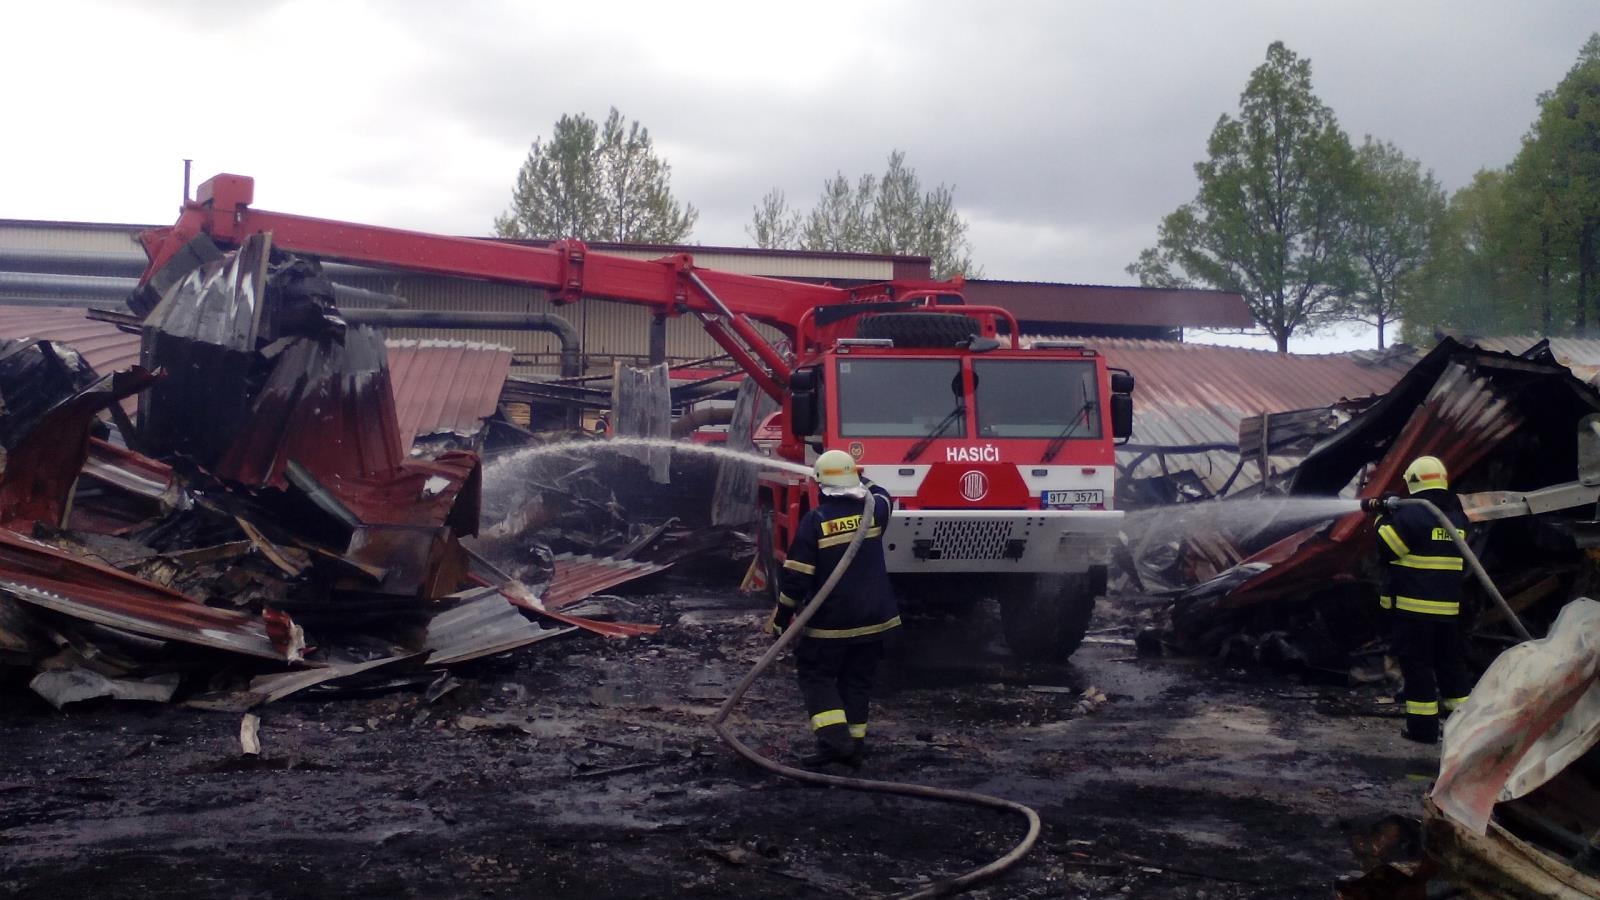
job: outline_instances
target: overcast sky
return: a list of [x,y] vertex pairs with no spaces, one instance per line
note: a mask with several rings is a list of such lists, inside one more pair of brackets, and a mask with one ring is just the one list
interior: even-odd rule
[[[1450,191],[1511,160],[1536,113],[1535,97],[1558,83],[1600,21],[1596,0],[1416,0],[1061,2],[543,3],[508,0],[258,0],[238,4],[215,0],[9,3],[0,15],[0,217],[167,224],[176,216],[184,158],[194,159],[195,181],[225,171],[255,176],[257,207],[454,234],[488,234],[532,142],[566,112],[602,119],[611,105],[650,129],[658,151],[671,165],[673,192],[701,212],[694,242],[743,246],[753,205],[773,186],[785,190],[793,206],[809,207],[828,176],[882,171],[889,151],[901,148],[926,185],[951,184],[986,278],[1128,285],[1124,267],[1154,239],[1160,218],[1194,195],[1193,168],[1219,115],[1236,113],[1239,93],[1274,39],[1312,61],[1314,88],[1355,142],[1371,133],[1421,160]],[[1293,344],[1296,351],[1330,349],[1328,339]]]

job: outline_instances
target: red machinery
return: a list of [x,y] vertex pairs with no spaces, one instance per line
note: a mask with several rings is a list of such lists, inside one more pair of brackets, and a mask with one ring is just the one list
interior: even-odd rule
[[[1091,350],[1066,342],[1038,342],[1023,348],[1015,318],[1005,309],[965,305],[961,281],[900,280],[847,289],[702,269],[686,253],[649,261],[598,253],[571,239],[545,248],[344,223],[252,209],[253,179],[224,173],[202,184],[174,226],[140,235],[151,261],[140,284],[160,293],[169,267],[197,237],[234,248],[251,234],[270,233],[274,248],[324,259],[539,287],[558,305],[589,298],[646,305],[662,315],[693,315],[759,386],[782,404],[779,457],[800,463],[823,448],[847,449],[869,477],[896,496],[896,511],[884,539],[890,570],[909,599],[952,603],[998,597],[1010,647],[1023,655],[1065,657],[1081,642],[1096,595],[1103,592],[1109,548],[1123,515],[1114,509],[1114,441],[1131,433],[1133,379]],[[760,489],[762,558],[772,583],[792,531],[815,498],[815,486],[797,475],[764,474]],[[763,337],[751,320],[777,327],[791,345],[781,350]]]

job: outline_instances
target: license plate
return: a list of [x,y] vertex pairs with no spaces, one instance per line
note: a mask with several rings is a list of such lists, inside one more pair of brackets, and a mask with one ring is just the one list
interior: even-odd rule
[[1043,507],[1047,509],[1067,509],[1098,506],[1104,506],[1104,491],[1100,489],[1090,489],[1086,490],[1048,490],[1043,493]]

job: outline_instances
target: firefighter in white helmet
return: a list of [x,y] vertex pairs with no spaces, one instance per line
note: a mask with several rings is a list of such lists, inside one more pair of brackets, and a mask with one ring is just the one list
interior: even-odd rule
[[780,634],[835,569],[858,530],[868,496],[874,504],[872,524],[850,566],[808,622],[795,650],[798,680],[815,739],[815,751],[801,762],[812,767],[834,763],[858,767],[864,752],[870,701],[886,636],[901,624],[896,601],[887,573],[881,539],[893,508],[886,491],[861,478],[854,459],[844,451],[830,450],[818,456],[813,472],[821,494],[819,504],[802,518],[783,565],[776,606],[766,628],[770,634]]
[[[1462,555],[1440,523],[1426,508],[1404,505],[1377,518],[1378,550],[1387,586],[1379,601],[1392,617],[1391,651],[1398,659],[1404,681],[1403,694],[1406,709],[1404,738],[1430,744],[1439,739],[1441,712],[1448,714],[1466,700],[1471,684],[1465,661],[1465,645],[1459,624],[1464,566]],[[1433,456],[1419,456],[1406,469],[1402,475],[1411,497],[1428,501],[1444,513],[1464,540],[1468,521],[1457,496],[1448,489],[1448,474],[1442,461]]]

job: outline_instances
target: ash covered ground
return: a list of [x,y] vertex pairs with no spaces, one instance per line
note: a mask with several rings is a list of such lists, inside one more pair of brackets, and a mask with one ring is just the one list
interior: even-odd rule
[[[169,706],[99,702],[53,711],[17,683],[0,685],[0,891],[16,896],[173,897],[855,897],[890,896],[986,862],[1009,849],[1024,830],[1019,817],[968,807],[802,786],[752,769],[720,744],[706,724],[715,707],[769,643],[756,629],[765,607],[717,582],[674,577],[612,604],[621,618],[665,624],[659,635],[618,641],[578,632],[455,672],[459,686],[430,701],[420,690],[321,699],[309,693],[261,709],[261,757],[240,753],[240,716]],[[1045,821],[1039,845],[1016,868],[968,893],[973,897],[1281,898],[1328,896],[1335,878],[1365,869],[1351,842],[1388,814],[1415,815],[1436,763],[1433,754],[1399,739],[1399,720],[1384,717],[1380,687],[1320,687],[1281,673],[1225,668],[1209,660],[1139,659],[1122,643],[1087,643],[1067,665],[1022,664],[1004,654],[992,608],[913,621],[887,665],[864,775],[991,792],[1035,806]],[[736,730],[761,752],[789,760],[807,733],[787,660],[756,684],[735,718]],[[1093,628],[1099,638],[1130,638],[1160,603],[1140,598],[1101,599]]]

